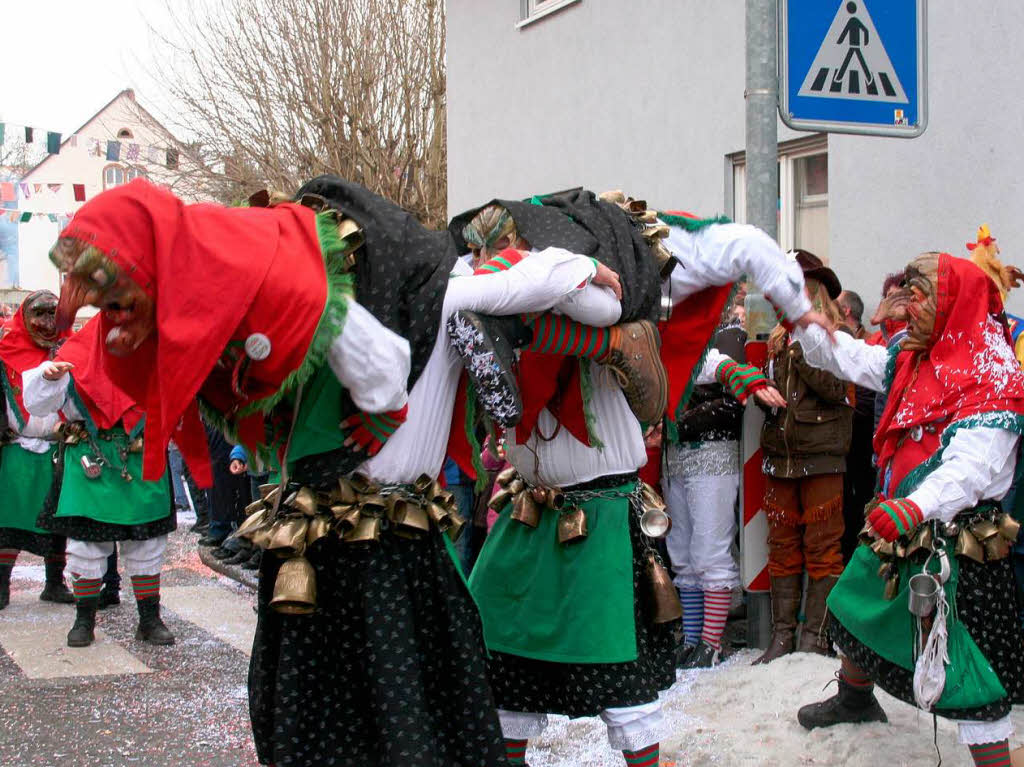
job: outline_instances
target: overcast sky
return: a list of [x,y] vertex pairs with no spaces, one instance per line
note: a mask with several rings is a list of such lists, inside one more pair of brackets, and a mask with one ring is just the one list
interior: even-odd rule
[[163,0],[1,0],[0,5],[0,23],[6,67],[0,78],[0,121],[68,134],[76,129],[125,87],[135,88],[138,101],[159,117],[167,112],[169,105],[165,95],[150,79],[145,68],[152,66],[151,39],[148,22],[159,28],[166,16]]

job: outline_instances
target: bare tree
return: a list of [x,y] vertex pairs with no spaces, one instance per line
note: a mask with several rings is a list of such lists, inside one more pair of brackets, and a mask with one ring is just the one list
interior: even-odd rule
[[168,2],[172,31],[159,36],[164,47],[158,76],[183,108],[179,125],[193,136],[205,188],[224,202],[236,201],[265,186],[290,192],[316,174],[331,172],[356,181],[408,208],[429,225],[443,226],[446,217],[445,32],[444,0],[191,0],[184,2]]

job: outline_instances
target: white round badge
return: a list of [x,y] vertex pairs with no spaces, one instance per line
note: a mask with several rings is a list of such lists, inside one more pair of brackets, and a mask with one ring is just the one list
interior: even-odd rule
[[270,355],[271,349],[271,341],[265,334],[259,333],[253,333],[247,337],[244,347],[247,356],[253,360],[258,361],[264,360]]

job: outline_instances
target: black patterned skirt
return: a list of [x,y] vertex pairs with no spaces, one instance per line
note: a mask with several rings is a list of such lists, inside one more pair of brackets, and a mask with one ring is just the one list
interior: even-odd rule
[[[936,709],[935,713],[946,718],[975,721],[994,721],[1007,715],[1012,705],[1024,703],[1024,632],[1020,620],[1020,606],[1011,558],[981,564],[964,557],[958,557],[959,581],[957,588],[956,601],[959,618],[981,652],[991,664],[1007,693],[1007,697],[985,706],[967,709]],[[831,624],[832,637],[837,646],[879,686],[893,696],[916,707],[913,691],[913,672],[888,661],[860,642],[833,617]]]
[[29,552],[38,556],[47,557],[56,554],[64,554],[67,539],[62,536],[38,533],[21,529],[0,527],[0,549],[15,549]]
[[268,607],[281,559],[269,553],[263,557],[258,600],[259,615],[249,672],[250,714],[260,763],[284,767],[392,767],[486,767],[505,764],[504,745],[486,673],[481,625],[477,611],[439,533],[435,530],[421,539],[400,538],[385,532],[376,543],[342,543],[333,534],[322,539],[305,554],[316,571],[317,608],[312,615],[282,615]]
[[618,663],[565,663],[537,660],[500,652],[491,652],[488,669],[496,703],[501,710],[531,713],[552,713],[575,717],[593,716],[608,708],[626,707],[649,703],[657,699],[659,691],[667,690],[675,681],[675,634],[680,621],[655,625],[651,620],[653,605],[647,600],[644,547],[635,513],[630,513],[629,521],[633,560],[634,603],[637,652],[636,660]]

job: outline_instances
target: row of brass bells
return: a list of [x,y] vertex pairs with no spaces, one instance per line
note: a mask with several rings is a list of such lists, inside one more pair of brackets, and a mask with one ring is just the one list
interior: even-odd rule
[[316,605],[316,581],[315,572],[309,561],[304,556],[294,556],[281,563],[275,582],[270,605],[277,612],[290,615],[305,615],[313,612]]

